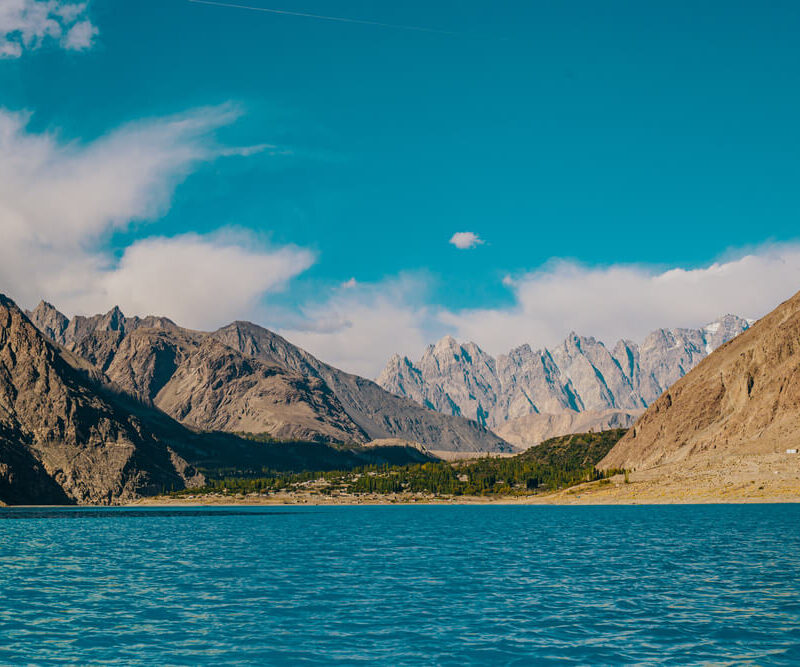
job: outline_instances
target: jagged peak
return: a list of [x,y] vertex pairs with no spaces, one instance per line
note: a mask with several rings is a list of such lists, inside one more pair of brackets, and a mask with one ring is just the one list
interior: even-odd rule
[[534,354],[531,346],[527,343],[524,343],[511,349],[506,356],[511,359],[518,359],[530,357]]
[[717,329],[723,325],[737,325],[747,329],[753,321],[734,314],[729,313],[719,317],[709,323],[702,329],[706,330]]
[[400,365],[409,366],[413,366],[413,363],[406,356],[396,353],[392,355],[392,356],[386,366],[402,366]]
[[46,300],[42,299],[35,308],[33,312],[52,312],[56,313],[61,314],[55,306]]
[[457,341],[454,337],[448,334],[443,337],[433,346],[435,350],[445,350],[450,349],[461,348]]
[[248,320],[236,320],[228,324],[218,328],[217,332],[232,330],[247,332],[256,332],[269,334],[270,336],[284,340],[279,334],[268,328]]
[[103,317],[103,320],[107,321],[113,326],[118,326],[124,323],[126,319],[124,314],[118,305],[114,305]]

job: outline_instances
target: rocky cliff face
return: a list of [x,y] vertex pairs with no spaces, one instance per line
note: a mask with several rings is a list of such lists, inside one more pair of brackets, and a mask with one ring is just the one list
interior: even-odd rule
[[237,322],[210,334],[182,329],[166,318],[126,318],[116,307],[104,315],[66,319],[49,304],[43,303],[30,313],[36,325],[52,333],[55,340],[105,372],[118,387],[139,400],[147,401],[194,429],[265,433],[276,438],[325,442],[363,443],[380,438],[398,438],[421,443],[434,450],[493,452],[509,450],[510,446],[483,426],[463,418],[440,414],[393,395],[368,380],[331,367],[277,335],[252,323]]
[[[42,303],[31,314],[35,323],[54,332],[63,331],[57,341],[104,372],[115,385],[137,399],[150,403],[185,425],[200,430],[266,434],[276,439],[347,443],[364,443],[370,439],[350,418],[327,387],[319,381],[278,365],[269,366],[239,353],[204,333],[180,328],[167,318],[152,317],[127,317],[116,307],[104,315],[87,317],[75,316],[65,327],[51,305]],[[59,322],[58,329],[47,325],[51,322]]]
[[[786,450],[800,448],[800,294],[797,294],[739,336],[717,349],[655,401],[634,427],[611,451],[599,465],[605,468],[646,469],[669,464],[685,467],[703,461],[705,473],[711,474],[727,457],[739,456],[739,465],[743,465],[741,456],[771,455],[770,464],[777,471]],[[722,322],[719,328],[714,325],[706,328],[714,339],[707,350],[727,336]],[[694,344],[699,347],[702,341],[697,339]]]
[[[113,387],[104,384],[101,373],[46,339],[10,299],[0,295],[0,499],[4,502],[62,502],[103,503],[127,500],[166,488],[181,488],[203,480],[172,447],[173,443],[152,430],[144,420],[126,405],[128,399],[115,394]],[[50,321],[59,329],[63,323],[57,318]]]
[[391,359],[378,379],[378,383],[387,390],[444,413],[466,416],[492,428],[530,414],[616,410],[636,411],[646,407],[713,350],[747,329],[749,322],[730,314],[701,329],[660,329],[650,334],[641,345],[631,341],[619,341],[611,351],[601,341],[572,333],[556,349],[535,350],[526,344],[494,359],[473,343],[461,345],[449,336],[427,349],[422,358],[416,363],[397,355]]

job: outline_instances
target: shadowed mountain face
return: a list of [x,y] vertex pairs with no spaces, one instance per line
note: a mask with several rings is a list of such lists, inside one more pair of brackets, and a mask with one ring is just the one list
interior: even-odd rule
[[120,388],[141,400],[148,401],[182,423],[197,429],[270,434],[274,438],[325,442],[364,443],[375,439],[396,438],[421,443],[433,450],[507,452],[511,447],[485,427],[463,418],[440,414],[388,393],[373,382],[333,368],[275,334],[254,324],[237,322],[210,334],[182,329],[166,318],[127,318],[116,308],[104,315],[66,319],[53,307],[43,302],[29,314],[36,325],[53,334],[56,341],[98,367]]
[[148,427],[144,420],[125,408],[126,398],[114,395],[112,388],[101,385],[102,373],[50,342],[31,323],[12,301],[0,294],[0,499],[4,502],[107,502],[129,499],[166,488],[182,488],[201,479],[165,438],[161,438]]
[[628,341],[619,341],[611,351],[597,339],[570,334],[557,348],[536,350],[524,345],[496,358],[487,354],[473,343],[460,344],[450,336],[429,347],[417,363],[395,354],[377,380],[387,390],[444,413],[463,415],[494,428],[532,414],[549,415],[580,412],[600,413],[609,410],[635,411],[643,409],[717,347],[746,330],[750,323],[730,314],[700,329],[660,329],[649,335],[641,345]]
[[674,385],[649,408],[630,431],[600,463],[605,468],[645,469],[664,464],[690,465],[696,460],[708,461],[710,471],[723,457],[750,455],[785,455],[785,450],[800,447],[800,294],[797,294],[736,338],[718,349]]

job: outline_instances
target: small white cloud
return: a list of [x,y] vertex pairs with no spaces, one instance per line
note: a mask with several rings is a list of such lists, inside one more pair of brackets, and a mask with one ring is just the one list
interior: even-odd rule
[[49,41],[58,43],[67,50],[85,50],[91,47],[98,30],[86,16],[87,3],[70,0],[1,0],[0,5],[0,58],[18,58],[27,50],[35,50]]
[[346,289],[351,289],[356,288],[358,284],[354,276],[349,279],[341,284],[341,288]]
[[450,238],[449,243],[460,249],[471,249],[486,242],[473,232],[457,232]]
[[69,50],[85,50],[93,47],[94,37],[100,32],[88,19],[77,23],[72,26],[67,33],[62,43],[65,48]]

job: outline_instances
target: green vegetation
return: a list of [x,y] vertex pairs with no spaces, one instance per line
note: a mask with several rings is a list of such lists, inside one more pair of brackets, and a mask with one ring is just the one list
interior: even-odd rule
[[487,457],[469,461],[449,463],[439,461],[407,465],[369,465],[348,470],[283,472],[266,469],[254,470],[218,469],[204,471],[208,480],[207,487],[178,492],[172,495],[202,494],[265,494],[280,491],[308,491],[326,494],[340,493],[355,494],[388,494],[411,493],[444,496],[529,495],[561,489],[580,483],[601,480],[622,471],[598,471],[595,466],[624,434],[624,428],[609,431],[554,438],[511,458]]

